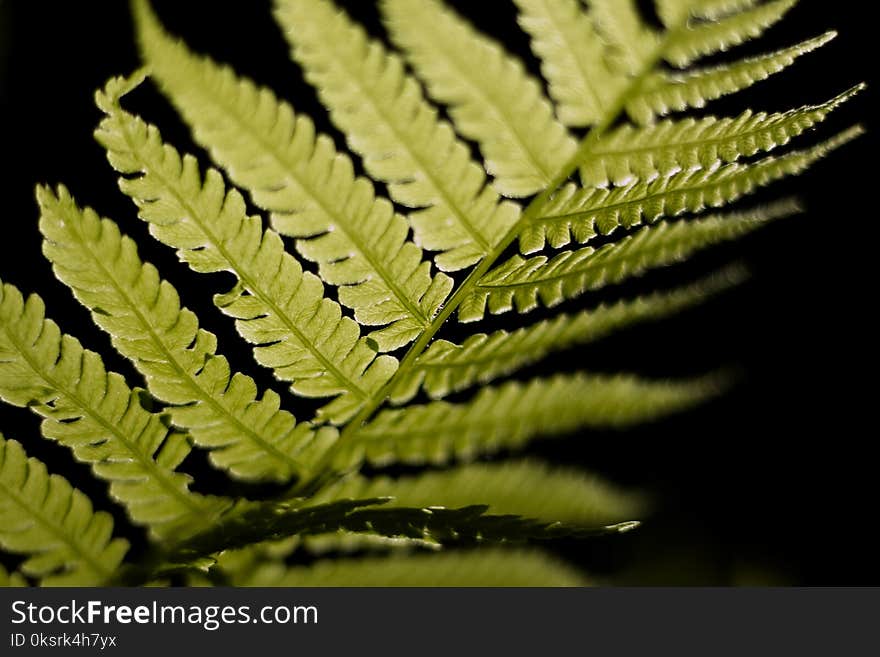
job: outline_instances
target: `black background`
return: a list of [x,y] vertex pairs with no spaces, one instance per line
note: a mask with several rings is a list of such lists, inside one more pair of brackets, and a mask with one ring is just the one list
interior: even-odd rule
[[[654,492],[659,508],[643,529],[623,538],[557,545],[565,556],[620,582],[684,584],[766,583],[863,584],[879,582],[872,535],[876,518],[873,448],[876,362],[873,338],[873,224],[876,220],[875,166],[876,139],[871,133],[798,179],[781,184],[756,200],[796,194],[807,203],[808,213],[775,224],[750,237],[611,293],[624,294],[692,279],[732,260],[745,261],[754,275],[748,283],[672,320],[632,330],[529,370],[528,375],[574,366],[600,371],[628,370],[655,376],[689,375],[731,365],[741,371],[741,382],[732,392],[694,412],[627,433],[593,432],[543,444],[534,451],[555,462],[580,463],[619,482]],[[138,65],[125,2],[92,0],[78,3],[0,0],[0,125],[4,169],[0,279],[44,296],[51,316],[91,348],[109,354],[109,342],[52,274],[40,251],[33,184],[64,182],[80,202],[116,219],[140,243],[142,256],[160,265],[211,330],[215,330],[234,365],[251,371],[248,349],[238,349],[230,326],[209,304],[216,282],[195,277],[147,236],[90,133],[99,119],[91,95],[110,75],[128,73]],[[868,38],[872,3],[803,1],[783,25],[738,52],[760,52],[794,43],[834,27],[842,33],[836,41],[748,93],[711,105],[712,113],[736,113],[748,106],[769,112],[822,101],[863,80],[871,82],[875,71]],[[318,118],[319,127],[336,136],[293,62],[265,2],[156,1],[156,9],[169,29],[185,37],[192,47],[228,62]],[[39,439],[37,417],[0,404],[0,428],[99,500],[106,492],[64,450]],[[507,2],[459,2],[454,5],[538,70]],[[153,90],[138,90],[131,106],[159,125],[168,141],[197,152],[175,115]],[[872,129],[875,95],[870,88],[822,127],[822,136],[860,120]],[[223,491],[224,479],[209,475],[203,461],[193,456],[186,465],[208,490]],[[346,4],[375,33],[382,31],[375,7],[369,1]],[[108,355],[109,366],[137,378],[124,360]],[[271,377],[259,372],[259,383],[271,384]]]

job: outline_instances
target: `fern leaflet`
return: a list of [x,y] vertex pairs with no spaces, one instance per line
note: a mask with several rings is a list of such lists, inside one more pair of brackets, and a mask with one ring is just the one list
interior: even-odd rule
[[666,73],[657,73],[648,77],[642,85],[639,94],[628,102],[626,108],[629,115],[636,122],[647,125],[657,116],[664,116],[672,112],[704,107],[708,102],[729,94],[733,94],[786,69],[800,57],[821,47],[833,39],[837,34],[832,31],[790,47],[757,57],[749,57],[730,63],[702,69],[692,69],[684,72]]
[[332,422],[345,422],[371,392],[389,379],[398,364],[392,356],[379,356],[361,334],[357,323],[343,315],[338,304],[324,297],[323,285],[317,276],[304,271],[296,259],[287,253],[277,232],[262,229],[260,218],[246,215],[244,200],[236,190],[227,191],[220,174],[211,168],[202,180],[196,160],[190,156],[181,157],[173,148],[163,143],[158,130],[122,110],[110,97],[98,98],[107,116],[96,135],[107,150],[110,162],[123,176],[120,187],[138,204],[142,218],[149,222],[154,237],[178,250],[178,256],[198,272],[232,271],[239,283],[226,294],[215,296],[215,303],[236,321],[238,332],[253,345],[258,362],[273,369],[277,378],[292,382],[291,391],[310,397],[340,396],[325,408],[323,415]]
[[666,178],[680,171],[712,170],[722,163],[731,163],[761,152],[768,152],[782,146],[824,120],[835,109],[864,89],[864,85],[859,85],[824,103],[775,114],[744,112],[736,118],[719,119],[708,117],[700,120],[666,121],[641,129],[624,126],[607,135],[595,149],[591,159],[580,168],[582,182],[585,187],[603,187],[611,183],[615,186],[627,186],[637,179],[649,181],[658,177]]
[[[717,20],[688,25],[688,30],[676,30],[674,37],[664,46],[663,55],[670,64],[682,68],[704,56],[728,49],[760,35],[767,29],[782,19],[798,0],[772,0],[739,13],[735,13]],[[674,11],[667,12],[667,27],[674,28],[681,23],[683,18],[687,23],[688,13],[694,3],[688,0],[673,0],[666,5],[674,7]]]
[[722,207],[780,179],[801,173],[834,150],[861,134],[863,129],[857,126],[832,139],[808,149],[788,153],[778,157],[768,157],[753,163],[734,163],[716,168],[680,171],[668,177],[660,177],[650,180],[637,179],[626,187],[608,188],[578,188],[568,184],[520,236],[520,251],[527,254],[538,251],[547,243],[556,249],[573,241],[585,244],[598,234],[609,235],[620,227],[630,228],[645,221],[652,223],[662,217],[701,212],[708,207]]
[[321,278],[340,287],[340,302],[354,309],[356,321],[369,326],[390,325],[369,335],[385,352],[409,343],[431,320],[451,289],[452,281],[442,273],[432,277],[430,264],[422,260],[422,251],[407,239],[406,220],[395,212],[388,200],[376,198],[372,183],[355,175],[349,158],[335,151],[331,138],[316,134],[310,118],[298,116],[267,89],[262,89],[207,60],[195,56],[164,33],[144,3],[138,3],[142,41],[154,74],[162,82],[164,90],[192,125],[195,137],[230,174],[233,180],[249,190],[256,204],[271,211],[273,224],[281,233],[299,238],[297,248],[305,258],[319,263]]
[[540,256],[526,259],[515,255],[481,279],[470,297],[459,306],[459,319],[466,323],[484,318],[487,310],[493,314],[500,314],[516,308],[519,313],[531,311],[541,303],[548,308],[567,300],[575,298],[586,291],[617,283],[650,269],[680,261],[696,251],[741,236],[774,219],[788,216],[797,210],[797,206],[789,202],[727,217],[715,215],[692,221],[667,222],[645,227],[634,234],[595,250],[591,247],[561,252],[551,258]]
[[384,0],[382,5],[392,38],[408,58],[417,73],[425,82],[432,97],[448,105],[453,122],[460,134],[479,143],[488,172],[495,177],[494,185],[504,195],[517,197],[528,196],[548,187],[560,163],[575,153],[575,142],[562,125],[555,120],[552,107],[545,97],[538,82],[527,74],[521,62],[508,56],[501,46],[475,31],[458,16],[435,0]]
[[451,458],[468,459],[506,449],[520,448],[535,437],[558,435],[583,427],[624,426],[641,422],[688,407],[709,395],[714,389],[704,381],[677,383],[649,382],[626,376],[607,377],[579,374],[534,380],[525,384],[514,382],[482,389],[472,401],[458,405],[442,401],[383,411],[348,442],[340,445],[335,454],[337,468],[347,470],[364,461],[377,465],[384,465],[396,461],[415,464],[448,462]]
[[401,378],[391,396],[393,402],[398,404],[409,402],[422,387],[434,400],[511,373],[528,364],[538,361],[547,354],[590,342],[635,323],[665,317],[702,300],[708,295],[738,282],[744,275],[734,268],[703,282],[668,292],[639,297],[544,321],[510,332],[501,329],[489,335],[482,333],[471,335],[461,346],[445,340],[436,340],[417,360],[408,377]]
[[[43,586],[85,586],[101,584],[109,579],[121,562],[129,546],[126,540],[112,538],[113,520],[106,512],[94,512],[88,498],[59,475],[49,475],[44,464],[34,458],[28,458],[21,444],[14,440],[7,440],[0,433],[0,544],[4,549],[29,556],[21,566],[22,573],[39,579]],[[0,586],[6,572],[0,569]],[[10,581],[24,584],[13,576]]]
[[228,502],[191,493],[188,489],[189,477],[174,470],[190,451],[184,436],[166,428],[160,415],[150,413],[142,407],[139,393],[129,389],[121,375],[106,371],[99,355],[83,348],[75,338],[61,334],[56,324],[45,318],[43,301],[34,294],[25,301],[19,291],[9,284],[0,284],[0,398],[13,405],[30,407],[44,418],[42,434],[71,448],[77,459],[91,464],[95,475],[111,482],[110,494],[125,505],[134,521],[147,525],[159,535],[180,531],[182,527],[197,528],[210,523],[213,517],[228,506]]
[[304,469],[296,457],[313,442],[325,443],[335,437],[333,429],[320,429],[320,437],[306,424],[297,425],[294,416],[279,408],[280,398],[271,390],[258,400],[256,385],[250,377],[239,373],[232,374],[226,358],[215,353],[216,337],[198,328],[198,321],[191,311],[180,308],[178,293],[168,282],[160,279],[155,267],[140,261],[134,242],[120,233],[115,223],[101,219],[90,209],[80,210],[63,186],[56,195],[44,187],[37,191],[42,214],[40,227],[45,237],[44,252],[53,264],[56,276],[71,287],[78,299],[91,310],[94,321],[112,336],[114,347],[123,355],[129,357],[145,377],[150,392],[160,400],[175,405],[168,410],[175,425],[188,432],[197,445],[210,448],[213,463],[247,479],[273,479],[284,482]]
[[292,56],[304,67],[308,79],[316,86],[335,123],[347,136],[350,147],[362,156],[365,168],[372,176],[389,184],[389,192],[396,201],[412,208],[426,208],[410,215],[417,242],[428,249],[444,251],[435,260],[441,269],[458,270],[483,258],[518,217],[517,207],[510,203],[500,204],[498,196],[486,184],[486,177],[481,168],[471,160],[467,146],[457,139],[448,123],[437,120],[436,111],[424,101],[418,83],[404,73],[404,64],[398,56],[389,54],[379,42],[367,38],[362,29],[324,0],[286,0],[277,3],[276,15],[292,47]]
[[541,71],[549,83],[549,93],[556,102],[558,116],[563,123],[570,126],[589,126],[599,121],[611,106],[625,81],[615,75],[608,67],[604,45],[593,23],[583,11],[578,0],[515,0],[520,10],[519,23],[532,39],[532,49],[541,60]]

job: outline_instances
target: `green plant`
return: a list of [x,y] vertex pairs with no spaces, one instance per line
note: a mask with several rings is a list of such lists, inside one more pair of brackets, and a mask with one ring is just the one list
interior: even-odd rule
[[[783,17],[796,0],[657,0],[663,30],[649,27],[628,0],[518,0],[521,21],[543,66],[553,104],[519,63],[434,0],[384,0],[390,36],[434,100],[446,106],[452,123],[440,118],[400,57],[366,35],[327,0],[278,0],[276,14],[298,61],[368,176],[283,100],[190,51],[163,31],[144,0],[133,3],[146,70],[111,80],[96,98],[104,117],[95,134],[152,235],[198,273],[231,272],[237,283],[213,300],[253,347],[255,358],[300,398],[322,399],[312,420],[295,419],[274,390],[259,391],[249,375],[232,371],[215,340],[113,222],[77,205],[65,188],[37,188],[45,253],[56,273],[143,376],[147,391],[135,389],[46,317],[41,300],[4,283],[0,289],[0,398],[43,415],[42,432],[92,467],[134,523],[148,527],[152,544],[146,554],[126,560],[127,541],[113,537],[113,519],[12,441],[0,438],[0,547],[26,557],[17,573],[0,572],[0,581],[95,584],[164,581],[172,575],[236,584],[561,584],[582,582],[581,575],[536,551],[520,549],[461,550],[462,545],[625,531],[643,511],[642,499],[582,474],[527,461],[480,462],[488,454],[515,450],[536,438],[593,426],[624,426],[685,408],[718,391],[723,376],[676,382],[577,374],[488,386],[463,401],[444,399],[504,377],[554,351],[590,341],[635,322],[668,315],[739,279],[739,270],[728,270],[692,286],[557,316],[515,329],[475,334],[459,345],[437,337],[446,321],[475,322],[490,314],[548,308],[750,231],[797,208],[789,202],[735,214],[694,217],[803,169],[860,132],[857,127],[811,148],[766,156],[814,126],[861,88],[852,89],[825,103],[774,115],[748,112],[734,118],[662,119],[763,80],[829,40],[830,34],[769,55],[697,70],[695,61],[754,37]],[[164,143],[157,129],[122,107],[122,100],[150,74],[218,165],[269,219],[270,230],[220,174]],[[282,484],[285,493],[265,501],[198,494],[178,466],[193,448],[208,450],[212,464],[237,480]],[[294,550],[397,550],[409,550],[391,558],[344,558],[307,568],[284,565]],[[397,464],[448,466],[394,479],[358,473],[362,466]],[[465,138],[479,146],[485,169],[473,159]],[[295,239],[296,256],[286,251],[281,234]]]

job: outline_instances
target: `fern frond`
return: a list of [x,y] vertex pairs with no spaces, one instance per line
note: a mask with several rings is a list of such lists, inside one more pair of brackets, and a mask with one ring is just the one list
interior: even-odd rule
[[617,283],[650,269],[680,261],[698,250],[744,235],[771,220],[791,215],[799,209],[794,203],[783,203],[727,216],[715,215],[692,221],[664,222],[643,228],[634,234],[594,250],[590,246],[573,251],[564,251],[553,257],[539,256],[527,259],[517,255],[490,272],[478,282],[471,296],[462,303],[459,309],[459,321],[468,322],[481,320],[486,313],[499,314],[515,309],[522,314],[542,305],[551,307],[580,295],[586,291]]
[[699,302],[709,295],[737,283],[742,277],[741,271],[731,270],[702,282],[668,292],[639,297],[548,320],[510,332],[502,329],[488,335],[482,333],[470,336],[461,346],[445,340],[436,340],[416,361],[412,370],[398,381],[390,399],[397,405],[408,401],[422,388],[435,400],[478,384],[484,384],[543,358],[547,354],[597,340],[613,332],[639,322],[662,318]]
[[604,527],[632,520],[644,513],[644,502],[639,496],[624,492],[594,476],[568,470],[554,469],[538,462],[521,461],[496,464],[471,464],[448,470],[398,478],[380,477],[370,478],[355,474],[323,490],[316,498],[320,500],[393,497],[387,506],[460,508],[474,503],[487,505],[489,513],[497,515],[515,515],[550,523],[562,523],[577,527]]
[[89,463],[97,476],[110,482],[110,494],[125,505],[134,522],[149,525],[156,535],[177,531],[181,525],[200,527],[229,505],[225,500],[196,495],[188,490],[190,476],[174,471],[190,451],[184,435],[166,429],[161,416],[147,411],[142,407],[139,393],[128,388],[121,375],[106,371],[100,356],[83,348],[75,338],[61,334],[56,324],[45,318],[43,301],[34,294],[25,301],[15,286],[0,283],[0,399],[17,406],[29,407],[45,418],[41,429],[45,436],[71,448],[77,459]]
[[216,337],[200,328],[195,314],[180,306],[178,292],[148,263],[142,263],[133,240],[120,234],[117,225],[108,219],[100,219],[90,207],[80,211],[66,189],[60,186],[57,196],[47,188],[38,188],[37,196],[41,210],[40,228],[45,238],[43,252],[53,264],[55,274],[91,312],[95,323],[110,334],[116,350],[132,361],[145,378],[148,388],[155,397],[174,406],[167,409],[175,425],[189,432],[195,444],[211,449],[211,461],[241,478],[286,481],[303,470],[297,454],[315,441],[325,444],[335,438],[335,429],[322,428],[320,437],[306,424],[297,425],[294,416],[280,408],[280,397],[270,389],[259,399],[256,384],[249,376],[231,372],[228,361],[216,352]]
[[6,569],[1,563],[0,566],[0,588],[16,588],[27,587],[28,583],[24,576],[20,572],[14,571],[10,573]]
[[197,162],[192,156],[181,157],[173,147],[163,143],[159,130],[121,109],[111,96],[98,95],[98,102],[107,115],[95,135],[107,150],[110,164],[123,175],[119,187],[137,203],[140,216],[149,223],[152,236],[177,250],[179,258],[199,272],[231,271],[239,281],[231,291],[214,299],[223,312],[235,318],[237,331],[252,344],[259,364],[272,368],[277,378],[291,383],[291,391],[304,396],[319,397],[340,396],[323,409],[321,415],[334,423],[348,420],[372,391],[381,387],[397,368],[397,359],[387,355],[378,356],[366,338],[360,336],[358,323],[342,315],[340,305],[326,298],[320,278],[303,270],[298,261],[285,251],[280,235],[271,230],[263,230],[259,217],[247,216],[244,200],[236,190],[227,191],[220,173],[210,168],[202,180]]
[[33,457],[29,458],[19,442],[5,439],[0,433],[0,547],[11,552],[29,556],[20,567],[23,574],[38,578],[43,586],[83,586],[98,585],[108,580],[125,555],[129,546],[126,540],[112,538],[114,520],[105,512],[94,512],[89,498],[78,490],[71,487],[67,480],[57,475],[49,475],[44,464]]
[[857,126],[833,138],[808,149],[793,151],[778,157],[767,157],[754,163],[732,163],[718,168],[687,170],[651,180],[636,180],[626,187],[602,188],[578,188],[567,184],[542,212],[520,235],[520,251],[527,254],[540,250],[547,244],[557,249],[572,242],[586,243],[598,234],[608,235],[621,226],[629,228],[643,222],[651,223],[663,217],[674,217],[686,213],[698,213],[709,207],[720,208],[780,179],[801,173],[842,145],[862,134],[863,128]]
[[271,92],[190,51],[164,33],[145,3],[136,3],[141,42],[152,73],[193,130],[194,136],[229,173],[233,181],[249,191],[256,205],[271,212],[272,226],[283,234],[299,238],[295,245],[302,256],[319,264],[319,273],[326,283],[339,286],[339,302],[353,309],[358,322],[367,326],[386,326],[369,334],[382,351],[390,351],[409,343],[427,326],[451,289],[452,281],[442,273],[432,277],[430,263],[424,261],[421,249],[407,239],[407,224],[388,201],[377,196],[370,180],[355,176],[353,164],[345,154],[337,153],[329,136],[316,134],[311,118],[298,115]]
[[634,121],[647,125],[656,117],[693,108],[702,108],[710,101],[741,91],[789,67],[801,56],[819,48],[834,39],[837,33],[832,31],[790,47],[759,56],[747,58],[713,67],[672,73],[658,73],[651,76],[643,83],[638,94],[627,103],[627,112]]
[[341,559],[320,561],[309,566],[286,567],[283,563],[267,563],[234,580],[236,586],[320,587],[346,586],[361,587],[389,586],[404,587],[452,587],[456,586],[513,587],[560,587],[583,586],[588,583],[577,570],[537,550],[482,549],[384,558]]
[[[719,19],[701,22],[689,25],[689,29],[677,31],[674,39],[663,48],[663,57],[672,65],[683,68],[700,58],[739,45],[752,38],[756,38],[779,21],[797,4],[798,0],[772,0],[741,12],[726,16]],[[673,0],[665,4],[675,6],[678,20],[681,13],[687,13],[695,3],[690,0]],[[711,18],[716,15],[712,13],[707,17]]]
[[636,179],[651,180],[658,177],[668,177],[681,170],[688,171],[716,168],[719,163],[728,163],[782,146],[824,120],[834,110],[865,88],[862,83],[824,103],[773,114],[745,112],[735,118],[721,118],[687,119],[680,121],[666,121],[641,129],[630,126],[621,127],[603,137],[580,170],[584,187],[604,187],[610,183],[616,186],[626,186]]
[[518,197],[527,196],[546,188],[562,163],[572,156],[576,149],[575,141],[554,117],[552,106],[545,97],[538,81],[528,75],[522,63],[504,51],[503,47],[479,33],[451,10],[435,0],[384,0],[382,4],[391,36],[408,59],[434,99],[449,106],[449,112],[458,133],[479,143],[488,172],[495,177],[494,185],[503,195]]
[[438,119],[436,109],[425,101],[418,83],[405,73],[405,65],[397,54],[389,53],[381,42],[368,38],[363,29],[326,0],[278,0],[275,15],[291,45],[293,58],[298,61],[330,112],[331,119],[347,137],[350,147],[362,157],[365,168],[372,177],[387,183],[391,198],[406,206],[421,209],[409,215],[417,243],[430,250],[443,252],[434,259],[440,268],[448,271],[462,269],[486,256],[519,216],[516,205],[501,202],[497,194],[488,187],[485,172],[471,159],[468,147],[457,138],[449,123]]
[[531,37],[532,49],[542,62],[541,70],[549,85],[549,93],[555,101],[559,118],[564,124],[571,126],[590,126],[601,120],[626,82],[624,78],[616,76],[606,65],[605,45],[578,0],[515,0],[520,11],[518,22]]
[[627,376],[606,377],[579,374],[536,380],[526,383],[511,382],[498,387],[483,388],[470,402],[454,404],[443,401],[383,411],[371,422],[358,431],[347,444],[339,444],[335,465],[345,471],[364,461],[377,465],[399,462],[418,464],[429,462],[444,463],[454,458],[467,459],[505,449],[519,448],[535,437],[559,435],[583,427],[619,427],[646,421],[691,406],[712,393],[713,385],[704,381],[676,383],[646,381]]

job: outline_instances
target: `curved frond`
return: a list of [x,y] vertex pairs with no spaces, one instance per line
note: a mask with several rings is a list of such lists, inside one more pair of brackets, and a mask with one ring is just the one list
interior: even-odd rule
[[547,244],[556,249],[572,242],[585,243],[597,235],[608,235],[621,227],[630,228],[643,222],[651,223],[663,217],[673,217],[688,213],[697,213],[709,208],[720,208],[780,179],[801,173],[837,148],[860,135],[864,130],[857,126],[827,141],[808,149],[793,151],[777,157],[767,157],[754,163],[733,163],[715,168],[679,171],[668,177],[634,181],[625,187],[601,188],[578,188],[569,184],[544,208],[542,214],[520,234],[520,251],[525,254],[536,252]]
[[110,164],[123,175],[119,187],[138,204],[140,217],[149,223],[152,236],[178,251],[178,257],[199,272],[231,271],[239,281],[231,291],[214,299],[223,312],[235,318],[237,331],[253,345],[258,363],[273,369],[277,379],[290,382],[292,392],[309,397],[340,396],[323,409],[322,416],[333,422],[343,422],[352,416],[370,392],[381,387],[397,367],[397,359],[386,355],[379,356],[366,338],[360,336],[359,324],[343,315],[340,306],[324,296],[323,284],[316,275],[304,271],[298,261],[284,250],[283,242],[277,232],[263,229],[259,217],[247,216],[243,197],[234,189],[227,191],[220,173],[210,168],[202,180],[197,161],[191,156],[181,157],[173,147],[163,143],[159,130],[121,109],[111,97],[99,96],[99,103],[107,115],[95,135],[108,152]]
[[[771,0],[741,12],[719,18],[714,12],[708,15],[709,20],[690,25],[688,30],[677,31],[676,38],[663,49],[663,56],[672,65],[683,68],[700,58],[741,44],[750,39],[755,38],[782,19],[799,0]],[[687,13],[695,3],[689,0],[673,1],[666,4],[679,6],[679,12]]]
[[134,521],[149,526],[158,535],[180,530],[180,526],[199,527],[207,524],[229,504],[225,500],[198,495],[187,490],[191,477],[174,470],[191,450],[184,436],[167,429],[161,416],[144,410],[138,392],[130,390],[121,375],[106,371],[99,355],[84,349],[76,339],[62,334],[55,323],[45,318],[43,301],[34,294],[25,301],[15,286],[0,283],[0,399],[17,406],[29,407],[45,418],[41,429],[45,436],[71,448],[77,459],[89,463],[97,476],[110,482],[110,494],[125,505]]
[[[37,194],[41,211],[40,228],[45,238],[43,251],[54,266],[55,274],[91,312],[95,323],[110,334],[115,348],[136,365],[153,396],[173,406],[168,411],[174,425],[188,431],[196,444],[211,449],[211,461],[241,478],[286,481],[303,469],[297,455],[311,443],[332,441],[334,436],[315,436],[315,430],[304,424],[297,425],[294,416],[280,408],[280,397],[270,389],[259,399],[256,384],[248,375],[232,373],[226,358],[216,353],[216,336],[199,328],[195,314],[182,307],[175,287],[160,278],[156,268],[140,260],[133,240],[121,234],[115,222],[99,218],[91,208],[80,210],[65,188],[59,187],[57,196],[47,188],[39,188]],[[318,431],[336,433],[333,429],[325,428]]]
[[568,126],[590,126],[601,120],[627,81],[616,75],[607,67],[605,42],[598,34],[579,0],[515,0],[520,10],[519,23],[532,38],[532,49],[542,62],[541,70],[549,85],[549,92],[556,104],[560,120]]
[[524,366],[538,361],[547,354],[597,340],[611,333],[640,322],[653,320],[668,316],[701,301],[711,294],[735,284],[742,279],[742,271],[731,270],[694,285],[596,307],[573,315],[564,315],[510,332],[502,329],[488,335],[483,333],[472,335],[461,346],[445,340],[437,340],[417,359],[413,368],[407,376],[400,379],[391,396],[393,402],[399,404],[410,401],[421,387],[435,400],[478,384],[484,384],[511,373]]
[[57,475],[49,475],[44,464],[33,457],[28,458],[21,444],[14,440],[7,440],[0,433],[0,547],[11,552],[29,556],[20,567],[23,573],[39,579],[43,586],[82,586],[99,585],[109,578],[121,562],[129,547],[127,541],[112,538],[113,520],[107,512],[94,512],[89,498],[78,490],[71,487],[67,480]]
[[584,427],[617,427],[643,422],[693,405],[711,393],[715,388],[703,380],[678,383],[645,381],[629,376],[608,377],[579,374],[536,380],[526,383],[512,382],[496,387],[483,388],[470,402],[454,404],[443,401],[383,411],[371,422],[357,432],[347,444],[338,446],[336,465],[341,469],[351,468],[363,461],[378,465],[400,462],[416,464],[446,462],[454,458],[467,459],[501,450],[519,448],[536,437],[559,435]]
[[604,527],[633,520],[644,513],[644,501],[640,496],[625,492],[596,477],[569,470],[551,468],[541,463],[525,461],[499,464],[471,464],[444,471],[430,471],[423,474],[398,478],[380,477],[370,478],[360,475],[352,475],[322,491],[316,498],[323,500],[392,497],[387,506],[460,508],[473,504],[488,505],[488,513],[496,515],[514,515],[550,523],[561,523],[576,527]]
[[617,242],[594,249],[587,247],[572,251],[564,251],[553,257],[541,256],[526,259],[517,255],[489,273],[478,282],[472,295],[462,303],[459,309],[459,319],[464,322],[476,321],[483,318],[487,312],[499,314],[515,309],[521,313],[533,310],[540,304],[550,307],[578,296],[586,291],[617,283],[650,269],[680,261],[696,251],[743,235],[774,219],[791,215],[798,210],[796,204],[782,203],[750,212],[733,214],[728,216],[715,215],[693,221],[664,222],[643,228]]
[[748,110],[735,118],[719,118],[687,119],[680,121],[666,121],[644,128],[624,126],[604,136],[580,170],[584,187],[604,187],[610,183],[615,186],[626,186],[636,179],[651,180],[658,177],[668,177],[682,170],[689,171],[715,168],[720,163],[730,163],[763,152],[768,152],[782,146],[824,120],[834,110],[866,87],[859,85],[822,104],[802,107],[782,113],[754,113]]
[[837,34],[832,31],[794,46],[756,57],[750,57],[713,67],[672,73],[658,73],[648,78],[642,85],[638,94],[627,103],[627,112],[634,121],[647,125],[656,117],[693,108],[702,108],[710,101],[741,91],[789,67],[801,56],[819,48],[833,39]]
[[386,199],[378,198],[370,180],[355,176],[352,160],[335,150],[331,137],[316,134],[311,118],[295,114],[292,108],[266,89],[205,58],[198,57],[166,34],[143,2],[136,3],[142,48],[153,75],[192,128],[194,136],[228,172],[233,181],[249,191],[256,205],[271,212],[272,226],[283,234],[299,238],[295,245],[302,256],[319,264],[319,273],[326,283],[339,286],[339,302],[353,309],[358,323],[369,326],[386,326],[369,334],[382,351],[391,351],[410,342],[426,327],[452,288],[452,280],[442,274],[432,275],[430,263],[423,260],[423,251],[407,239],[407,223]]
[[501,586],[522,587],[562,587],[583,586],[588,583],[577,570],[537,550],[482,549],[476,550],[378,558],[324,560],[308,566],[287,567],[282,563],[266,563],[233,581],[236,586],[331,587],[347,586],[362,587],[388,586],[403,587],[497,587]]
[[503,195],[518,197],[527,196],[545,189],[562,164],[573,155],[576,149],[575,141],[554,117],[552,106],[544,96],[539,82],[528,75],[522,63],[504,51],[500,45],[478,32],[452,11],[436,0],[384,0],[382,4],[390,34],[426,85],[431,97],[447,105],[457,131],[480,145],[487,170],[495,177],[494,185]]
[[437,118],[437,110],[425,101],[418,83],[405,72],[405,65],[398,55],[387,51],[382,43],[372,39],[331,2],[323,0],[277,0],[275,13],[292,47],[291,54],[304,69],[308,80],[315,86],[334,123],[346,134],[350,147],[362,156],[365,169],[375,178],[388,183],[389,193],[397,202],[417,210],[410,215],[416,241],[426,249],[443,252],[434,259],[442,270],[459,270],[486,256],[518,217],[518,207],[502,202],[488,185],[483,169],[471,159],[468,147],[457,138],[450,124]]

